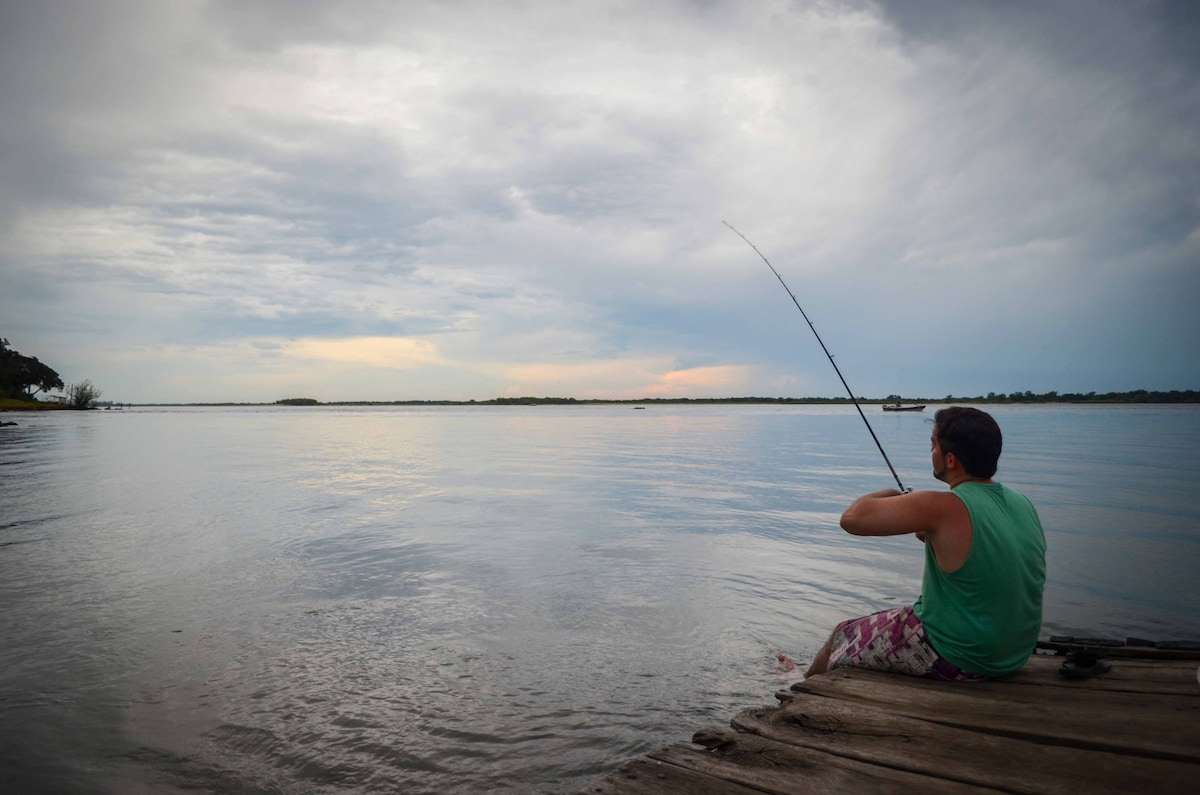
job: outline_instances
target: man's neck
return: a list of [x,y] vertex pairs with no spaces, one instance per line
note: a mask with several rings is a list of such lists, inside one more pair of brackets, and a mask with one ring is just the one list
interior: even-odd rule
[[964,474],[963,476],[956,478],[949,482],[950,489],[953,489],[964,483],[969,483],[992,484],[995,482],[990,478],[977,478]]

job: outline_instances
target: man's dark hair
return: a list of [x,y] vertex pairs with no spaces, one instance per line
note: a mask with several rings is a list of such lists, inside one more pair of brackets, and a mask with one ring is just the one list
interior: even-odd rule
[[1002,448],[1002,436],[999,426],[989,414],[975,408],[954,406],[937,411],[934,418],[935,434],[943,453],[953,453],[972,477],[989,479],[994,476]]

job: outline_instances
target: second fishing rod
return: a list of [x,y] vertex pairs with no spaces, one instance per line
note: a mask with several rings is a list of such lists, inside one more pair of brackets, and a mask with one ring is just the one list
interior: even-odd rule
[[903,485],[866,416],[828,349],[821,338],[812,322],[799,303],[794,294],[784,281],[782,277],[766,257],[743,233],[727,222],[721,222],[746,242],[767,265],[774,274],[806,321],[837,374],[881,454],[901,492],[907,492],[912,491]]

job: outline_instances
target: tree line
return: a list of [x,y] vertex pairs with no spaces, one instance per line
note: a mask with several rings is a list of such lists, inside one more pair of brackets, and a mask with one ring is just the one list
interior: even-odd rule
[[1034,393],[1030,391],[1007,393],[1009,394],[989,392],[986,396],[979,396],[971,398],[947,395],[944,402],[1028,403],[1200,403],[1200,390],[1172,390],[1168,391],[1136,390],[1126,392],[1084,393],[1050,391],[1045,393]]
[[0,337],[0,397],[28,401],[37,401],[39,393],[61,390],[65,391],[65,403],[74,408],[88,408],[103,394],[87,380],[66,386],[56,371],[35,357],[25,356],[12,349],[7,339]]
[[[974,397],[947,395],[943,398],[908,398],[894,394],[881,399],[858,397],[860,403],[1100,403],[1200,403],[1200,390],[1175,390],[1167,391],[1135,390],[1126,392],[1084,393],[1050,391],[1045,393],[1024,392],[1002,393],[991,392]],[[487,405],[622,403],[699,403],[851,403],[850,397],[802,397],[798,398],[778,397],[678,398],[651,398],[632,400],[600,400],[528,396],[509,398],[499,398],[478,402]]]
[[[425,405],[480,405],[517,406],[524,405],[667,404],[851,404],[850,397],[765,397],[683,398],[600,399],[542,396],[523,396],[464,401],[444,400],[347,401],[323,403],[311,398],[292,398],[275,402],[282,405]],[[1170,403],[1200,403],[1200,391],[1190,390],[1152,391],[1148,389],[1127,392],[1085,393],[1032,392],[996,393],[971,397],[948,395],[944,398],[906,397],[894,394],[881,398],[857,397],[858,402],[865,404],[898,403]]]

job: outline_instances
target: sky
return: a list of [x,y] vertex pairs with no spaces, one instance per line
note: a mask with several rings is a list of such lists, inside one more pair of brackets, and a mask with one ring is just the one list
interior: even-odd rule
[[758,254],[722,222],[742,231],[781,273],[857,395],[927,397],[1033,390],[1066,392],[1200,389],[1200,3],[1134,1],[678,2],[338,2],[75,2],[0,0],[0,338],[55,368],[67,383],[88,379],[114,402],[481,400],[512,395],[596,398],[841,396],[845,391],[800,312]]

